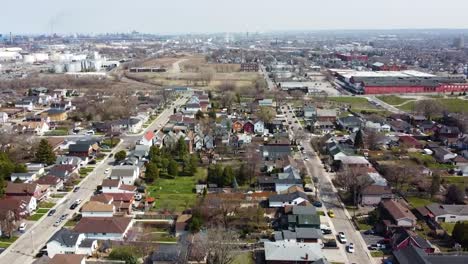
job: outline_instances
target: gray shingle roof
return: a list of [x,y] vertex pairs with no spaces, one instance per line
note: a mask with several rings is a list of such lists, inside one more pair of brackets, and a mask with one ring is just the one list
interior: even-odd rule
[[76,245],[78,239],[80,234],[78,233],[65,228],[63,228],[58,231],[50,238],[48,242],[56,241],[57,242],[62,245],[64,245],[68,247],[72,247]]

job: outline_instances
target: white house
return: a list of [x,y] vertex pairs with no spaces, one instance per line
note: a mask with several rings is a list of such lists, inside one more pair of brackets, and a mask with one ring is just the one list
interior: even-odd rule
[[453,223],[461,221],[468,221],[468,205],[460,205],[442,204],[435,203],[425,206],[431,213],[436,221],[441,222],[453,222]]
[[264,122],[261,120],[260,120],[254,123],[254,131],[257,135],[258,134],[262,135],[264,132]]
[[30,183],[37,180],[37,173],[33,172],[28,172],[26,173],[12,173],[10,176],[10,180],[13,182],[17,180],[21,180],[21,182],[28,183]]
[[140,170],[138,166],[123,165],[121,166],[115,166],[113,167],[110,175],[110,179],[116,180],[120,180],[123,184],[132,185],[133,185],[138,178],[140,174]]
[[22,204],[26,206],[26,212],[30,215],[31,215],[36,211],[37,207],[37,199],[33,196],[12,196],[11,198],[22,202]]
[[47,252],[49,257],[52,258],[57,254],[84,254],[90,257],[97,248],[97,240],[90,239],[86,239],[85,235],[71,230],[69,229],[63,228],[58,231],[51,237],[47,243]]
[[144,136],[140,139],[139,143],[140,145],[153,146],[155,138],[155,135],[153,131],[147,131]]
[[306,201],[308,201],[307,196],[306,194],[302,192],[297,191],[293,193],[291,193],[274,195],[269,198],[269,207],[275,208],[278,207],[284,207],[288,205],[298,205],[303,203]]
[[0,112],[0,124],[5,123],[8,121],[8,115],[4,112]]
[[81,211],[82,217],[113,217],[114,211],[115,213],[115,208],[113,204],[108,204],[96,201],[88,201],[82,206]]
[[28,111],[32,111],[34,109],[34,105],[32,101],[19,101],[15,103],[15,107],[18,108],[22,108]]
[[85,237],[89,239],[110,240],[115,240],[120,241],[124,240],[127,236],[128,232],[133,224],[132,218],[126,217],[83,217],[78,223],[73,230],[74,231],[85,235]]
[[135,192],[137,188],[135,186],[122,184],[123,183],[119,180],[105,179],[102,184],[102,192],[105,193],[133,193]]

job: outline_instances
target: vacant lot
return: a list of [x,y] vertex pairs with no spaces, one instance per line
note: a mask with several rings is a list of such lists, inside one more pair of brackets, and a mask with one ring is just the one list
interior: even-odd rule
[[[446,110],[453,113],[468,113],[468,100],[459,99],[455,98],[456,99],[436,99],[445,109]],[[414,111],[416,103],[416,101],[410,101],[406,103],[399,106],[398,107],[399,109],[410,112]]]
[[196,200],[196,195],[194,191],[196,182],[201,179],[205,179],[207,172],[205,168],[199,168],[195,176],[180,176],[173,179],[158,179],[155,184],[150,185],[148,188],[148,195],[156,198],[155,210],[166,210],[179,212],[194,205]]
[[398,96],[392,95],[388,95],[390,96],[379,96],[377,97],[378,99],[387,103],[391,105],[400,105],[413,99],[403,98]]

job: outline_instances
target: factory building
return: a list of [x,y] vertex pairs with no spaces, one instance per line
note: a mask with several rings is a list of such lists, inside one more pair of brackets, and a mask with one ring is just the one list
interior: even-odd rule
[[440,76],[412,70],[398,71],[359,71],[343,69],[330,69],[329,72],[335,76],[335,82],[345,89],[357,94],[384,94],[407,93],[430,93],[453,92],[464,92],[468,91],[468,85],[464,75],[452,75]]

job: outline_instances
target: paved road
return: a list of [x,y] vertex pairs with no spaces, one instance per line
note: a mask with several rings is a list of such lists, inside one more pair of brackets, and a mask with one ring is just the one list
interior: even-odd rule
[[269,78],[268,73],[266,70],[266,68],[262,65],[260,65],[260,70],[264,76],[265,79],[267,83],[267,86],[268,90],[273,91],[276,87],[272,80]]
[[[350,220],[350,216],[338,198],[337,191],[333,185],[329,174],[324,169],[319,157],[311,146],[310,141],[311,133],[305,132],[304,139],[300,140],[300,144],[304,149],[305,153],[303,157],[307,157],[307,161],[304,162],[311,177],[318,177],[318,191],[319,197],[322,202],[325,211],[332,209],[335,215],[335,218],[328,218],[335,235],[339,232],[344,232],[348,242],[346,245],[338,243],[342,256],[345,259],[346,263],[353,263],[362,264],[373,263],[373,261],[370,257],[370,253],[367,248],[366,244],[361,235],[354,227],[354,226]],[[299,129],[305,131],[295,115],[287,111],[286,115],[288,121],[291,121],[290,132],[293,136]],[[347,253],[346,246],[350,243],[354,243],[355,247],[355,253]],[[286,110],[286,106],[283,110]]]
[[[63,221],[59,227],[52,226],[59,217],[64,214],[69,214],[68,218],[78,211],[79,207],[74,210],[69,209],[70,205],[78,199],[85,201],[89,199],[97,187],[107,175],[103,172],[108,168],[110,168],[114,158],[106,158],[101,163],[97,164],[94,170],[81,182],[79,191],[70,193],[55,206],[56,212],[54,216],[48,217],[44,217],[35,223],[32,227],[28,227],[24,234],[0,255],[0,263],[16,264],[23,264],[32,263],[34,255],[43,247],[52,235],[64,225],[67,220]],[[118,146],[113,149],[112,154],[121,150],[134,145],[144,132],[156,130],[163,126],[168,121],[169,116],[173,114],[173,108],[182,105],[187,99],[181,98],[175,101],[174,106],[168,106],[151,125],[140,134],[124,136]]]

